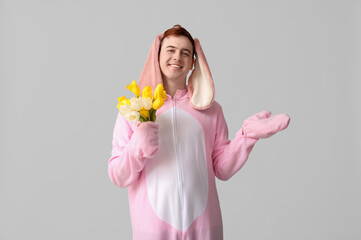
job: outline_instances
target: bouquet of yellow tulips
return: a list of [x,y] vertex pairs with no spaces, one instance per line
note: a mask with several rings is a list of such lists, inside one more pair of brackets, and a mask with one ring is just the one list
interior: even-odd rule
[[150,121],[155,122],[156,120],[156,111],[163,105],[166,98],[166,93],[162,84],[158,84],[153,94],[150,86],[145,86],[142,92],[142,96],[140,96],[141,91],[135,80],[130,84],[126,88],[134,93],[135,97],[128,99],[124,96],[118,98],[119,103],[118,103],[117,107],[122,115],[129,121],[134,123]]

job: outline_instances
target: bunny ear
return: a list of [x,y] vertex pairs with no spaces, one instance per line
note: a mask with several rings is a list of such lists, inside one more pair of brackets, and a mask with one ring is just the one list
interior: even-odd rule
[[150,86],[154,90],[159,83],[163,83],[160,70],[158,58],[159,53],[160,41],[163,35],[164,34],[159,34],[155,39],[152,45],[142,72],[139,79],[139,86],[141,90],[146,86]]
[[214,100],[215,94],[215,90],[213,81],[209,67],[202,49],[199,40],[195,38],[194,40],[195,44],[196,60],[194,69],[191,74],[188,81],[188,91],[191,103],[194,109],[203,110],[209,108],[212,104]]

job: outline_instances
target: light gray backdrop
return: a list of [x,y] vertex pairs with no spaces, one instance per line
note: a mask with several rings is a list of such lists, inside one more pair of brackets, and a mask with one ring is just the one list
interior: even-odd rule
[[308,239],[361,239],[361,156],[360,121],[361,1],[280,0],[214,1],[86,1],[74,0],[50,1],[2,0],[0,4],[0,79],[0,144],[0,239],[8,240],[19,239],[131,239],[131,228],[126,189],[121,189],[112,184],[107,175],[107,161],[110,156],[112,132],[117,112],[117,97],[132,95],[125,89],[125,85],[138,78],[155,35],[178,23],[200,39],[213,75],[216,88],[216,100],[222,104],[231,138],[240,127],[244,118],[267,108],[275,114],[285,112],[292,117],[289,129],[268,139],[259,141],[243,169],[227,182],[217,181],[223,215],[225,239],[271,240]]

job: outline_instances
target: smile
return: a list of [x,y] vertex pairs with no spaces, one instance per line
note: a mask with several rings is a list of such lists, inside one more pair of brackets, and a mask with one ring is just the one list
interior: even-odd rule
[[183,67],[182,66],[171,64],[169,64],[170,67],[177,68],[179,69]]

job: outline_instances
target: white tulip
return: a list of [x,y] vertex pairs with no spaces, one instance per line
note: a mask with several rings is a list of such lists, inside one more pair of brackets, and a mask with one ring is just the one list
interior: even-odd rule
[[134,97],[130,99],[132,109],[135,111],[140,111],[142,109],[143,105],[143,103],[142,98],[141,98]]
[[131,122],[136,123],[139,121],[140,113],[136,111],[133,111],[129,113],[125,116],[127,120]]
[[124,104],[126,105],[121,105],[119,108],[119,110],[120,114],[124,115],[124,116],[132,112],[133,111],[130,105]]
[[150,110],[152,107],[152,99],[150,98],[142,98],[143,104],[143,108],[146,110]]
[[124,115],[124,116],[132,112],[133,111],[132,107],[126,104],[122,105],[119,106],[119,110],[120,114]]

